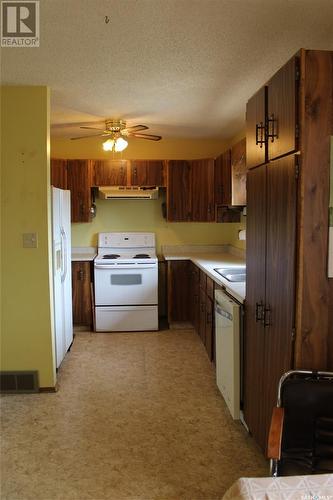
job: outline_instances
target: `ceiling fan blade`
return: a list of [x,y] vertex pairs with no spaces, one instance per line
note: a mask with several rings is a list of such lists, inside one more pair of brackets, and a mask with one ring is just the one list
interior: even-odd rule
[[72,139],[70,140],[77,140],[93,137],[105,137],[110,135],[111,134],[106,134],[102,133],[104,134],[95,134],[83,136],[70,138]]
[[146,130],[150,127],[143,125],[136,125],[134,126],[127,127],[121,131],[124,131],[130,133],[139,132],[145,130]]
[[104,131],[105,129],[106,128],[101,128],[86,126],[80,126],[81,129],[86,129],[99,130]]
[[148,134],[134,133],[132,134],[133,133],[129,134],[129,137],[134,137],[138,138],[151,140],[156,141],[158,141],[162,139],[162,137],[158,135]]

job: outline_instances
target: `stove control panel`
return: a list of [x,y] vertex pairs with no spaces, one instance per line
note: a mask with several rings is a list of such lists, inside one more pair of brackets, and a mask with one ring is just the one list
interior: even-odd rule
[[116,248],[149,248],[147,247],[154,248],[155,246],[155,233],[137,233],[133,232],[129,233],[115,232],[108,233],[99,233],[98,238],[98,248],[110,248],[108,247]]

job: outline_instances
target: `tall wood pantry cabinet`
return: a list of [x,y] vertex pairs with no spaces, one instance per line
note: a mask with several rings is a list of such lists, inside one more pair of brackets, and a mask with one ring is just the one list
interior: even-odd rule
[[333,52],[301,50],[263,86],[247,104],[247,166],[249,170],[247,178],[247,266],[244,389],[244,418],[256,441],[265,451],[272,409],[275,404],[279,378],[285,371],[294,368],[333,370],[332,320],[333,302],[333,280],[327,278],[327,259],[330,137],[333,133]]

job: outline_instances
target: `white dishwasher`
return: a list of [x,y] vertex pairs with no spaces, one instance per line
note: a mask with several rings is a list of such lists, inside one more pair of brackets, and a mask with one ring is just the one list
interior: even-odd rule
[[217,385],[229,409],[233,419],[240,419],[240,408],[241,390],[240,386],[241,376],[241,343],[240,339],[241,329],[241,305],[221,290],[215,290],[215,317],[216,379]]

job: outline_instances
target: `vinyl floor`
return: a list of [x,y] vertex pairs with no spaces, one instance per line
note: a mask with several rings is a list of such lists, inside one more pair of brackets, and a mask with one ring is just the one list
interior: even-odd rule
[[154,333],[79,333],[59,372],[59,392],[33,395],[7,395],[1,397],[1,500],[83,500],[87,499],[138,500],[211,500],[220,499],[228,487],[241,476],[268,476],[267,462],[240,422],[233,421],[215,384],[215,374],[197,334],[192,330],[165,330]]

